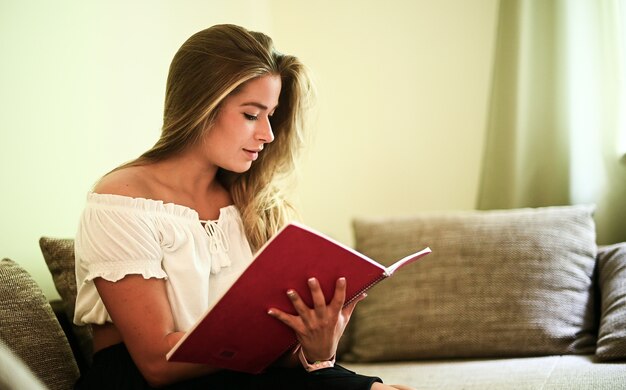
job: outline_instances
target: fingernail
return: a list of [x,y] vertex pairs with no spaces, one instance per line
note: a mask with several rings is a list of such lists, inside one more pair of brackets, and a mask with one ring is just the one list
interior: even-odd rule
[[310,285],[314,285],[316,281],[317,280],[313,277],[308,279],[308,284]]
[[289,290],[286,292],[288,296],[292,297],[295,296],[295,291],[290,289],[291,290]]
[[267,312],[268,315],[274,315],[274,311],[271,309],[270,308]]

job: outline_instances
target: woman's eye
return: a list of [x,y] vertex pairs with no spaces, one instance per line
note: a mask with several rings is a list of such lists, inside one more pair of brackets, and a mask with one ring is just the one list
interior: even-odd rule
[[245,113],[244,114],[245,118],[248,120],[253,120],[253,121],[258,119],[258,116]]

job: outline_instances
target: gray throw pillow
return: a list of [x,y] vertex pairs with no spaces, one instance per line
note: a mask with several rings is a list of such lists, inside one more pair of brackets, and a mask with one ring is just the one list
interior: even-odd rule
[[598,264],[601,304],[601,313],[596,353],[597,358],[603,361],[626,359],[626,243],[599,247]]
[[75,272],[74,240],[65,238],[40,237],[39,243],[44,259],[51,273],[55,287],[64,302],[65,313],[77,341],[82,356],[87,364],[90,365],[92,354],[92,329],[89,325],[81,326],[75,325],[73,322],[77,290]]
[[441,358],[526,356],[547,354],[592,353],[595,345],[592,276],[596,256],[595,227],[590,206],[565,206],[533,209],[431,213],[401,218],[358,219],[354,223],[357,250],[386,265],[428,245],[434,252],[414,265],[406,267],[370,290],[368,297],[357,306],[351,326],[351,351],[343,357],[348,361],[378,361]]
[[61,328],[53,311],[38,285],[26,271],[16,263],[8,259],[3,259],[0,263],[0,338],[30,369],[49,389],[71,389],[79,374],[78,368],[66,337]]

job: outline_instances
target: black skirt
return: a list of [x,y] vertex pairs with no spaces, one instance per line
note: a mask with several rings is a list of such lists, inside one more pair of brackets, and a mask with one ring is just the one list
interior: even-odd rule
[[[268,389],[341,390],[369,390],[374,382],[382,382],[380,378],[359,375],[338,365],[334,367],[308,373],[302,367],[290,368],[270,368],[266,372],[256,375],[224,370],[216,373],[184,381],[161,388],[171,390],[187,389],[220,390],[257,390]],[[81,377],[75,385],[75,390],[89,390],[108,389],[128,390],[152,389],[137,368],[124,344],[118,344],[102,350],[93,355],[93,365]]]

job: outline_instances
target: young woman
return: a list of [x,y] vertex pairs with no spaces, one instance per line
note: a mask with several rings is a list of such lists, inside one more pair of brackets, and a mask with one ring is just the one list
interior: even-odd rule
[[162,134],[157,143],[139,158],[114,170],[102,178],[88,195],[75,241],[78,294],[74,322],[93,325],[94,354],[92,368],[77,382],[76,389],[143,389],[157,387],[172,389],[386,389],[378,378],[362,376],[333,364],[337,345],[356,303],[344,307],[346,280],[338,280],[333,298],[327,306],[317,280],[308,281],[315,307],[307,307],[294,290],[288,293],[298,314],[294,316],[274,309],[268,313],[293,329],[300,343],[299,349],[284,356],[265,372],[258,375],[243,374],[202,365],[168,362],[164,356],[205,311],[216,294],[225,290],[252,260],[252,253],[290,219],[291,209],[278,183],[291,174],[302,139],[302,125],[311,88],[303,66],[296,58],[275,51],[270,37],[232,25],[218,25],[199,32],[185,42],[173,59],[167,83]]

